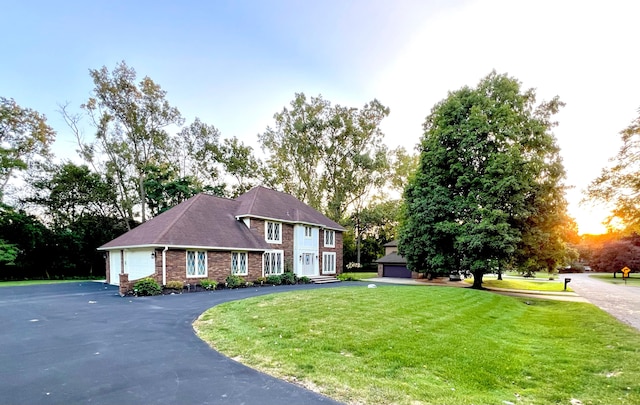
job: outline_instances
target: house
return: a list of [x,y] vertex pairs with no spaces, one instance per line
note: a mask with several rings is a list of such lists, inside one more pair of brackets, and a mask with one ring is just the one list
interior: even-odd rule
[[395,240],[383,245],[385,249],[385,256],[377,260],[378,266],[378,277],[412,278],[423,278],[422,274],[417,272],[413,272],[407,268],[407,263],[405,258],[398,254],[398,241]]
[[185,283],[195,284],[202,279],[212,279],[222,283],[230,275],[239,275],[252,282],[260,277],[281,274],[286,271],[292,271],[299,276],[317,276],[336,275],[342,272],[343,227],[290,195],[263,187],[256,187],[233,200],[205,194],[199,194],[168,210],[98,248],[105,253],[107,268],[106,277],[107,283],[120,286],[121,293],[128,291],[136,280],[151,276],[163,286],[169,281],[181,281]]

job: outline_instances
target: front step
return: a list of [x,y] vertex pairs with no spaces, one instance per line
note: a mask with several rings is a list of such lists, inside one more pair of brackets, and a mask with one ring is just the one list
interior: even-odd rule
[[338,280],[336,276],[328,276],[324,275],[326,276],[306,276],[315,284],[320,284],[331,283],[340,282],[340,280]]

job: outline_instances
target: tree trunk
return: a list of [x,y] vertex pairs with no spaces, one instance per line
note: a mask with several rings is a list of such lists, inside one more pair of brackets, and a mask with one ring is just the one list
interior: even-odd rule
[[498,278],[496,279],[500,280],[504,280],[502,278],[502,272],[500,267],[498,267]]
[[140,174],[139,181],[139,191],[141,207],[141,221],[142,223],[146,222],[146,191],[144,185],[144,176]]
[[360,222],[359,217],[358,217],[356,221],[356,238],[357,258],[357,263],[360,264],[361,256],[361,236],[359,222]]
[[474,277],[472,288],[475,289],[483,289],[482,284],[483,272],[481,271],[477,271],[472,273]]

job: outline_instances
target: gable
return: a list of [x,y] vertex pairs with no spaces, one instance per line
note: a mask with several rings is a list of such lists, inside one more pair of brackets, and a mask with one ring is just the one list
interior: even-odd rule
[[268,220],[273,220],[296,224],[307,224],[330,229],[342,232],[344,228],[334,221],[292,196],[285,193],[259,186],[252,189],[246,193],[236,198],[240,204],[235,215],[240,218],[250,217]]

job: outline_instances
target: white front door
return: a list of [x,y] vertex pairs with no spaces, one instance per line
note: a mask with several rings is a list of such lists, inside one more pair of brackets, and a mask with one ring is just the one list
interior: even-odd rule
[[302,275],[305,276],[315,275],[316,273],[314,267],[314,262],[313,253],[303,253],[302,256]]

